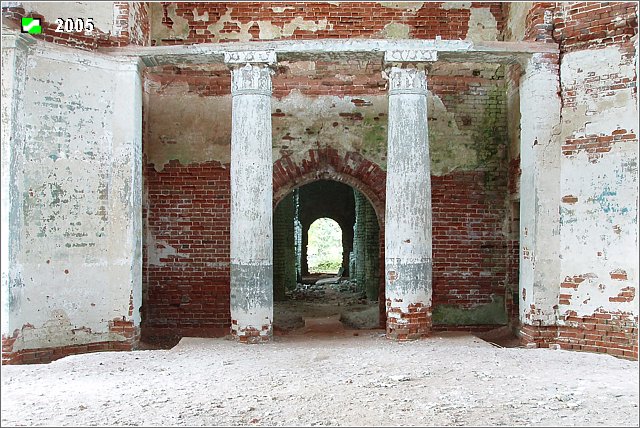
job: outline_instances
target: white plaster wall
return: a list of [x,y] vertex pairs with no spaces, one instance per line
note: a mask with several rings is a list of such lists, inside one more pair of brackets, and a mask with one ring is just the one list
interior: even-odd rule
[[[581,276],[587,279],[579,283],[576,290],[565,289],[563,293],[572,295],[569,305],[560,305],[560,313],[575,311],[578,316],[587,316],[599,311],[638,315],[638,298],[625,302],[611,301],[624,289],[631,286],[637,294],[638,280],[638,139],[634,141],[620,141],[613,144],[609,152],[604,152],[598,157],[590,156],[584,151],[562,158],[561,195],[571,195],[578,199],[575,203],[561,203],[561,220],[562,272],[563,277]],[[611,85],[612,81],[627,78],[633,80],[635,72],[635,59],[624,55],[619,46],[611,46],[603,49],[570,52],[564,55],[561,72],[563,86],[576,88],[576,105],[563,108],[562,139],[588,135],[609,136],[618,129],[626,129],[628,133],[638,133],[638,106],[633,86],[609,91],[606,87]],[[626,273],[627,280],[619,279],[622,272]]]
[[139,324],[138,309],[141,302],[141,92],[137,64],[121,63],[91,53],[39,44],[28,56],[24,97],[20,99],[24,113],[18,120],[24,125],[23,156],[19,165],[20,173],[15,182],[21,212],[18,227],[9,232],[19,243],[14,267],[19,276],[9,287],[8,322],[6,334],[18,329],[23,332],[13,350],[122,339],[119,335],[108,332],[109,321],[116,318],[129,320],[130,298],[134,300],[134,324]]

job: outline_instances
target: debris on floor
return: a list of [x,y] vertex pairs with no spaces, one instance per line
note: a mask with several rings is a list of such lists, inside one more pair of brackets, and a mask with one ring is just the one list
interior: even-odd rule
[[286,292],[287,301],[274,302],[274,329],[276,333],[285,333],[306,327],[304,319],[328,317],[336,317],[346,327],[356,329],[365,329],[378,328],[380,324],[379,319],[379,306],[377,301],[368,300],[364,291],[360,291],[356,282],[352,280],[344,279],[334,284],[297,284],[296,288]]

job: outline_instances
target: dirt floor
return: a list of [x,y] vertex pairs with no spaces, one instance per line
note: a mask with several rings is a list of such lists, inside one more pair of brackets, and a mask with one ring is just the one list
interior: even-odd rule
[[325,426],[332,425],[373,426],[431,425],[584,426],[638,426],[638,363],[604,355],[545,349],[499,348],[469,334],[443,334],[419,341],[399,343],[386,340],[380,330],[360,331],[343,330],[336,333],[303,333],[299,330],[263,345],[242,345],[230,340],[185,338],[173,349],[99,353],[72,356],[44,365],[2,366],[1,426],[30,425],[105,426],[119,425],[158,426],[249,425]]
[[370,329],[380,327],[378,301],[368,301],[364,292],[359,291],[356,283],[345,278],[333,284],[313,284],[317,280],[323,278],[330,278],[330,275],[319,275],[315,277],[306,277],[308,283],[299,283],[295,290],[286,291],[287,301],[274,302],[274,329],[277,334],[286,334],[294,330],[306,327],[309,331],[309,324],[306,320],[310,318],[328,318],[339,320],[346,328],[361,329]]

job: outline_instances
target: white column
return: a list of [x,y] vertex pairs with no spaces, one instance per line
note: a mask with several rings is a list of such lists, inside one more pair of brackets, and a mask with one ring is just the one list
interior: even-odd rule
[[436,60],[436,51],[392,51],[385,54],[389,84],[388,137],[385,230],[385,274],[387,321],[387,338],[399,340],[409,340],[427,336],[431,329],[432,271],[432,228],[430,162],[427,120],[427,83],[425,67],[420,63]]
[[[532,56],[525,65],[520,88],[521,137],[520,220],[520,253],[519,306],[521,325],[538,327],[551,326],[556,324],[559,285],[562,281],[560,270],[560,218],[559,213],[560,197],[560,112],[559,81],[557,65],[548,61],[542,55],[538,54]],[[534,330],[528,335],[537,335]]]
[[272,70],[269,65],[276,63],[275,52],[235,52],[225,54],[225,61],[232,69],[232,127],[231,150],[231,249],[230,283],[231,293],[231,332],[240,342],[253,343],[269,340],[272,335],[273,303],[272,169],[271,80]]

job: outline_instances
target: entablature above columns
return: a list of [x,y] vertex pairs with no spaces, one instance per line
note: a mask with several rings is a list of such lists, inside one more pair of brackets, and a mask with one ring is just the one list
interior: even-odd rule
[[533,54],[558,53],[558,47],[550,44],[531,42],[475,42],[459,40],[403,40],[353,39],[343,40],[326,39],[322,40],[289,40],[261,42],[232,42],[221,44],[212,43],[208,44],[159,46],[144,47],[130,46],[118,48],[101,48],[97,50],[107,55],[120,56],[137,56],[148,66],[203,64],[225,63],[225,56],[237,56],[238,62],[246,52],[271,52],[276,55],[278,61],[345,61],[349,60],[384,61],[388,52],[395,52],[402,61],[402,52],[414,52],[406,55],[417,55],[422,51],[425,59],[430,55],[436,55],[438,61],[451,62],[489,62],[506,64],[516,62],[525,63]]

